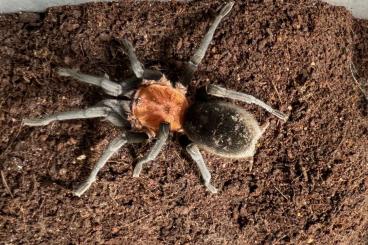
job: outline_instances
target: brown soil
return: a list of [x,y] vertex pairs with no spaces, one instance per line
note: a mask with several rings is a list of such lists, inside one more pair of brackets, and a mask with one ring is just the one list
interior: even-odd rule
[[100,120],[81,120],[64,122],[36,128],[21,127],[21,119],[92,105],[105,97],[99,89],[57,76],[54,69],[59,66],[79,68],[84,72],[101,75],[106,72],[113,79],[121,79],[131,75],[127,58],[118,51],[117,41],[125,37],[133,41],[140,59],[148,66],[160,69],[171,77],[175,77],[176,72],[173,60],[186,61],[195,49],[219,6],[219,1],[206,0],[189,3],[140,2],[104,3],[79,6],[53,8],[42,14],[16,14],[0,16],[0,157],[1,167],[0,220],[0,243],[11,244],[89,244],[96,243],[117,244],[243,244],[368,244],[368,179],[368,129],[366,101],[351,75],[350,64],[353,60],[361,79],[368,78],[368,22],[355,21],[345,9],[313,1],[267,1],[255,0],[237,4],[216,33],[210,48],[193,81],[192,88],[197,88],[210,82],[249,93],[290,114],[289,122],[283,123],[260,108],[241,104],[254,113],[260,122],[270,121],[270,126],[260,143],[252,171],[246,160],[228,160],[203,152],[213,175],[213,184],[222,190],[218,195],[210,195],[202,184],[196,167],[184,152],[175,137],[158,159],[146,166],[140,178],[132,178],[132,171],[136,158],[145,153],[151,144],[128,145],[100,172],[98,182],[81,198],[73,196],[70,191],[75,183],[85,178],[107,144],[119,131],[108,123]]

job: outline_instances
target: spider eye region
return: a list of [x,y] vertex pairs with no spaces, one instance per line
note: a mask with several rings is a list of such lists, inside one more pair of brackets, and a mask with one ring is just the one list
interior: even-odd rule
[[213,153],[224,157],[239,158],[252,157],[255,152],[255,146],[262,133],[262,131],[258,123],[254,118],[253,115],[242,108],[225,102],[197,102],[189,107],[185,115],[184,122],[184,130],[189,139],[201,147]]

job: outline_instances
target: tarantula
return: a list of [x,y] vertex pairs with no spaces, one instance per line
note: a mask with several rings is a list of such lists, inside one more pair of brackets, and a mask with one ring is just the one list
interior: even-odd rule
[[[205,54],[212,39],[215,31],[221,21],[232,9],[234,2],[229,2],[222,7],[194,54],[185,65],[183,76],[175,83],[171,83],[161,72],[144,68],[137,58],[132,44],[126,38],[122,42],[123,49],[128,57],[136,78],[118,83],[113,81],[106,77],[97,77],[77,72],[75,69],[58,68],[58,74],[62,76],[68,76],[83,82],[101,87],[106,94],[118,98],[104,100],[92,107],[86,109],[59,113],[36,119],[25,119],[23,124],[31,126],[39,126],[46,125],[52,122],[73,119],[98,118],[104,118],[122,129],[122,133],[108,145],[86,180],[73,191],[76,196],[80,196],[95,182],[99,170],[105,165],[109,158],[125,144],[143,142],[149,139],[157,138],[152,148],[135,166],[133,176],[138,178],[144,164],[155,159],[163,148],[171,132],[183,134],[191,141],[186,146],[186,150],[198,167],[205,185],[210,192],[216,193],[217,189],[210,183],[211,175],[198,148],[200,148],[223,157],[234,158],[247,158],[251,161],[255,151],[257,142],[267,127],[267,123],[260,126],[251,113],[239,107],[227,102],[211,101],[190,101],[186,94],[186,89]],[[206,87],[206,91],[209,96],[228,98],[258,105],[283,120],[288,120],[286,115],[252,96],[210,84]]]

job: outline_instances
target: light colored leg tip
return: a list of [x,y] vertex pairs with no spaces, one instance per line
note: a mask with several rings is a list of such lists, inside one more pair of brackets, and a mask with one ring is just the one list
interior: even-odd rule
[[133,177],[139,177],[142,169],[142,165],[141,167],[138,163],[134,169],[133,173]]
[[82,183],[73,191],[74,196],[80,197],[89,189],[92,184],[92,183],[87,181]]
[[31,119],[23,119],[22,122],[22,124],[27,126],[31,126],[33,120]]
[[224,17],[225,16],[230,12],[234,5],[234,2],[232,1],[228,2],[221,10],[220,15]]
[[217,194],[218,192],[218,191],[214,186],[210,184],[206,184],[207,190],[213,194]]
[[73,191],[74,196],[81,197],[82,196],[84,192],[77,191]]
[[287,121],[289,117],[289,116],[282,112],[278,110],[273,109],[273,111],[271,111],[271,113],[280,119],[285,122],[287,122]]
[[88,188],[87,189],[81,188],[79,188],[75,190],[74,189],[73,193],[75,196],[80,197],[86,192]]
[[22,122],[23,125],[30,126],[44,126],[49,124],[49,122],[45,121],[42,119],[23,119]]
[[73,72],[73,71],[72,69],[64,68],[57,68],[57,71],[56,71],[58,75],[62,76],[66,76],[66,77],[70,76]]

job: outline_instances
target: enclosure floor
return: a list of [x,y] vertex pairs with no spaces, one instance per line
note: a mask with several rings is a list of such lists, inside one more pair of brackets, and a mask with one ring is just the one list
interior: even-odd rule
[[21,126],[22,119],[90,106],[107,97],[99,89],[56,75],[56,67],[76,68],[86,73],[97,75],[108,74],[112,80],[121,80],[132,75],[127,57],[120,51],[119,41],[127,37],[136,47],[138,57],[146,67],[158,68],[172,80],[178,79],[180,61],[187,61],[198,45],[220,5],[220,1],[205,0],[188,3],[162,2],[137,2],[103,3],[53,8],[42,14],[17,14],[0,16],[0,239],[5,244],[299,244],[368,244],[368,228],[368,126],[366,102],[350,71],[352,60],[361,78],[368,78],[368,22],[354,20],[345,9],[314,1],[239,1],[220,25],[188,91],[192,97],[198,88],[211,83],[251,94],[290,115],[286,124],[258,107],[236,103],[252,112],[260,123],[269,121],[270,125],[259,143],[252,170],[246,160],[224,159],[202,151],[213,177],[213,184],[221,191],[216,195],[211,195],[202,184],[197,168],[181,147],[176,134],[156,160],[144,167],[140,178],[132,178],[132,171],[137,159],[147,152],[153,143],[125,146],[100,172],[97,183],[80,198],[71,195],[72,187],[86,177],[108,143],[120,132],[106,121],[96,119],[61,122],[38,128]]

